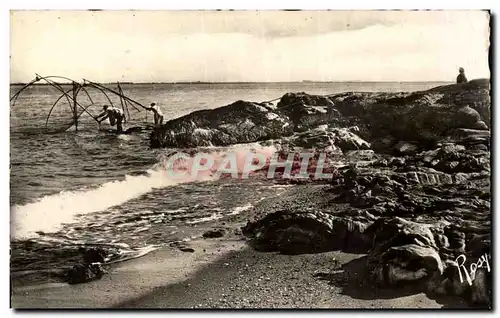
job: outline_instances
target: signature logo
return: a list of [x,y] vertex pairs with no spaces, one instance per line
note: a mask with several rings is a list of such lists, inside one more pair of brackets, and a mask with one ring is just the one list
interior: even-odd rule
[[486,267],[489,273],[491,269],[488,258],[492,258],[487,254],[485,254],[480,257],[476,263],[470,263],[470,274],[465,265],[466,259],[466,255],[461,255],[457,257],[456,261],[459,272],[460,281],[463,283],[464,281],[462,274],[462,269],[466,279],[469,285],[471,286],[473,281],[475,278],[477,269]]

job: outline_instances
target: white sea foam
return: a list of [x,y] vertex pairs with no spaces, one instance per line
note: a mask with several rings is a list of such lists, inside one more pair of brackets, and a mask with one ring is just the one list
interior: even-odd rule
[[199,218],[196,219],[191,221],[186,221],[187,224],[196,224],[210,221],[219,219],[223,217],[223,215],[219,213],[212,213],[210,216]]
[[241,206],[234,208],[232,212],[228,213],[227,215],[236,215],[247,210],[251,209],[254,206],[250,203],[243,206]]
[[[40,236],[35,232],[54,233],[61,229],[64,224],[77,222],[79,215],[102,211],[114,206],[122,204],[158,188],[163,188],[187,182],[205,181],[216,180],[219,176],[212,174],[191,176],[187,174],[181,178],[169,178],[165,170],[165,161],[169,158],[164,158],[144,175],[126,176],[124,180],[119,180],[105,183],[96,188],[73,191],[63,191],[57,194],[42,197],[35,202],[23,205],[16,205],[11,207],[11,222],[10,226],[11,238],[16,239],[25,239],[34,238]],[[266,156],[273,151],[270,147],[263,147],[253,144],[247,146],[247,151],[265,152]],[[217,157],[224,157],[224,153],[230,153],[231,149],[214,151]],[[238,145],[235,150],[243,156],[245,145]],[[188,161],[184,164],[188,167],[193,164]],[[219,216],[210,216],[215,218]]]
[[88,189],[77,191],[63,191],[57,194],[44,197],[35,202],[20,206],[18,205],[11,207],[11,236],[17,239],[35,237],[37,236],[36,231],[42,231],[48,233],[57,231],[65,223],[70,223],[74,221],[76,216],[83,214],[104,210],[111,207],[125,203],[127,201],[149,192],[154,189],[169,186],[179,182],[182,180],[170,180],[164,176],[163,172],[158,170],[150,170],[147,175],[135,176],[126,176],[124,180],[108,182],[94,189]]

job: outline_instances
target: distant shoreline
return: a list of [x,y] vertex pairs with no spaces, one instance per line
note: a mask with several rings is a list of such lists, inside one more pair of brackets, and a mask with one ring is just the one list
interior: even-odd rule
[[[454,81],[305,81],[283,82],[207,82],[195,81],[193,82],[119,82],[119,84],[132,85],[182,85],[186,84],[197,85],[201,84],[205,85],[222,84],[334,84],[343,83],[341,84],[350,83],[356,84],[363,83],[446,83],[444,84],[454,83]],[[29,83],[10,83],[10,86],[23,86]],[[114,85],[118,83],[118,82],[107,82],[98,84],[105,85]],[[52,85],[48,83],[34,83],[31,85],[39,85],[43,86],[48,85]],[[72,83],[66,82],[60,82],[57,84],[64,85],[69,85]]]

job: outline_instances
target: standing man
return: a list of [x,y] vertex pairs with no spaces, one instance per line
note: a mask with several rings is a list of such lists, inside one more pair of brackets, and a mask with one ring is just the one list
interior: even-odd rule
[[161,125],[163,122],[164,117],[158,105],[154,102],[149,105],[152,107],[148,108],[146,109],[154,113],[154,124],[157,125]]
[[[121,109],[114,107],[109,107],[108,105],[104,105],[103,108],[103,113],[102,113],[95,118],[97,119],[99,124],[106,119],[109,118],[109,122],[112,127],[116,124],[117,128],[117,132],[121,133],[123,130],[122,122],[124,121],[125,117],[124,113]],[[100,117],[104,117],[100,120],[99,119]]]
[[459,69],[459,75],[458,75],[456,80],[457,82],[457,84],[465,83],[469,82],[468,81],[465,75],[464,70],[461,66]]

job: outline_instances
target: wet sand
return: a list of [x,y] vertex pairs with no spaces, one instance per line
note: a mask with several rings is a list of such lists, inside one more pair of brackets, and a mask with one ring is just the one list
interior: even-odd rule
[[215,239],[201,239],[187,243],[195,252],[183,252],[176,248],[162,248],[142,257],[113,265],[101,280],[79,285],[56,283],[15,287],[12,291],[11,304],[13,308],[196,308],[331,308],[343,309],[356,308],[453,308],[466,307],[460,301],[449,299],[436,301],[421,293],[402,290],[382,291],[360,285],[357,277],[362,270],[363,255],[332,252],[318,254],[286,255],[255,252],[238,236]]

